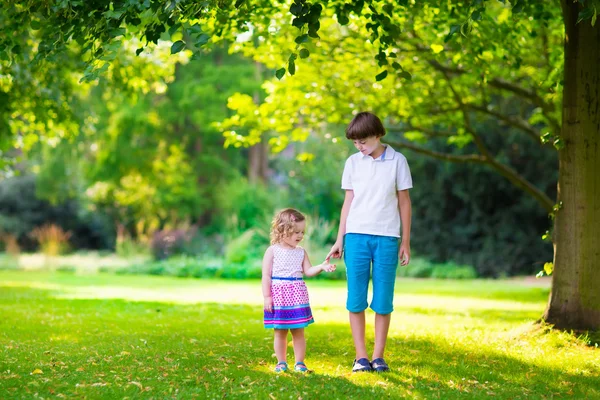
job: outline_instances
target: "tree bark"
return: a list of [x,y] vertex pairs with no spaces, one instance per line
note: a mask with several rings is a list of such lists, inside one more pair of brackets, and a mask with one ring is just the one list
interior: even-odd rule
[[[268,149],[264,140],[262,140],[255,145],[254,145],[249,148],[249,159],[248,178],[251,183],[266,183],[268,174]],[[255,77],[258,82],[262,80],[263,67],[259,62],[255,62]],[[257,88],[253,96],[254,103],[259,105],[262,99],[260,97],[260,92]]]
[[581,8],[580,4],[569,0],[561,0],[565,27],[564,87],[561,138],[565,146],[559,152],[558,210],[556,214],[554,230],[554,266],[552,290],[544,317],[547,322],[561,329],[588,330],[600,330],[600,23],[593,27],[588,19],[577,24],[578,15]]

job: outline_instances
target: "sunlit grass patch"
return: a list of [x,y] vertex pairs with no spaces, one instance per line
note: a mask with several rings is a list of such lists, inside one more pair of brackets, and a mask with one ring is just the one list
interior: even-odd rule
[[[262,328],[262,297],[259,281],[222,281],[133,276],[56,274],[2,271],[0,277],[0,392],[11,398],[49,397],[130,398],[247,398],[252,399],[323,398],[342,399],[362,397],[375,398],[502,398],[513,399],[562,397],[595,398],[600,396],[600,370],[598,350],[580,335],[557,332],[533,323],[543,312],[548,288],[514,281],[439,281],[399,280],[386,357],[392,370],[388,375],[350,373],[354,352],[344,304],[346,291],[344,282],[307,280],[316,323],[306,329],[308,349],[306,363],[315,373],[306,376],[294,373],[273,374],[272,332]],[[368,311],[367,343],[373,343],[373,313]],[[293,362],[291,346],[287,361]]]

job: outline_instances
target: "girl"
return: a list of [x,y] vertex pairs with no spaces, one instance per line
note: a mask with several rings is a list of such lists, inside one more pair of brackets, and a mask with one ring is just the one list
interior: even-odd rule
[[295,371],[302,372],[310,372],[304,362],[306,350],[306,344],[304,334],[304,327],[314,322],[310,306],[306,285],[302,279],[302,275],[315,276],[323,271],[331,272],[335,270],[335,266],[327,262],[316,266],[312,266],[304,249],[298,246],[304,235],[306,221],[304,215],[294,209],[288,208],[277,213],[273,220],[271,228],[271,245],[266,251],[263,259],[262,278],[262,287],[264,299],[264,328],[274,328],[274,349],[278,362],[275,368],[275,372],[285,372],[288,368],[286,360],[288,330],[292,332],[295,360]]

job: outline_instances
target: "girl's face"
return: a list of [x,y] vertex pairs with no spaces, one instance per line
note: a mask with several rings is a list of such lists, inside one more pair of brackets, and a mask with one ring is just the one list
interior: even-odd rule
[[371,155],[380,145],[380,137],[372,136],[363,139],[358,139],[353,141],[355,147],[364,155]]
[[300,242],[303,238],[305,230],[306,221],[294,222],[294,229],[291,234],[283,238],[283,242],[288,245],[292,247],[297,247]]

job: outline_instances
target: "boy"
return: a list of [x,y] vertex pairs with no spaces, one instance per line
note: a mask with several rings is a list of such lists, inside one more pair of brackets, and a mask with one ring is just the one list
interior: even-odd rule
[[[381,143],[381,139],[386,133],[381,120],[372,113],[362,112],[355,116],[346,129],[346,137],[352,141],[359,152],[347,158],[342,177],[342,189],[347,190],[342,208],[337,239],[327,257],[341,258],[343,252],[347,270],[348,294],[346,306],[348,311],[356,355],[353,365],[353,372],[375,371],[380,372],[390,371],[383,357],[391,319],[396,271],[399,259],[404,267],[410,260],[411,203],[408,191],[412,186],[412,180],[406,158],[389,146]],[[369,362],[365,341],[365,310],[368,306],[367,293],[372,267],[373,295],[370,307],[375,313],[375,341],[371,362]],[[402,226],[402,240],[399,247],[400,226]]]

